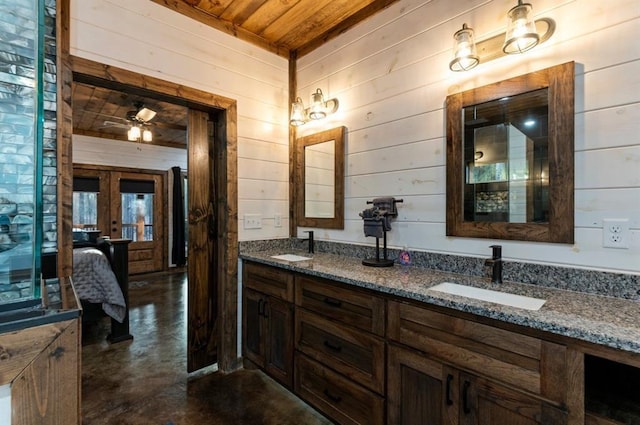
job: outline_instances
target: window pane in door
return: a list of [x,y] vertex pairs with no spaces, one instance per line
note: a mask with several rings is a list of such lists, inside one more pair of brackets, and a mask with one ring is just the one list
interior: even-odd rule
[[121,193],[122,207],[122,238],[132,240],[133,242],[140,241],[153,241],[153,193]]
[[83,192],[73,191],[73,228],[82,229],[97,229],[97,225],[98,219],[97,215],[98,207],[97,209],[98,196],[98,192]]

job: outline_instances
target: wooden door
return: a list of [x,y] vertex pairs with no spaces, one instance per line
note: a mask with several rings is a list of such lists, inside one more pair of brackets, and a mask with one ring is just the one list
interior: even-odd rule
[[163,180],[162,175],[128,172],[112,172],[110,186],[110,237],[116,239],[128,239],[132,241],[129,245],[129,274],[154,272],[163,270],[164,250],[164,209],[165,211]]
[[74,167],[73,218],[73,226],[83,228],[96,228],[101,231],[103,236],[108,236],[114,239],[128,239],[133,240],[129,246],[129,273],[133,274],[160,271],[164,269],[165,254],[164,231],[165,227],[164,176],[163,172],[140,172],[127,169],[120,169],[87,165],[78,165]]
[[188,346],[187,370],[191,372],[213,364],[217,361],[218,319],[218,299],[217,292],[219,284],[217,277],[219,252],[216,248],[218,222],[223,218],[214,217],[216,197],[215,191],[216,180],[223,181],[216,171],[213,132],[208,130],[212,127],[208,113],[191,109],[189,113],[187,134],[188,142],[188,259]]

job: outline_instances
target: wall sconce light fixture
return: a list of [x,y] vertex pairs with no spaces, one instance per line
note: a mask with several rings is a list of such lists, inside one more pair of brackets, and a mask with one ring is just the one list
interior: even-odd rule
[[454,35],[454,58],[450,63],[450,69],[454,71],[464,71],[469,70],[478,65],[479,60],[474,39],[473,29],[469,28],[465,22],[461,30],[458,30]]
[[523,53],[535,47],[539,42],[540,38],[537,32],[536,26],[531,16],[532,8],[531,4],[522,2],[522,0],[518,0],[518,5],[512,8],[508,13],[508,23],[503,50],[505,54]]
[[523,53],[548,40],[555,31],[555,20],[548,18],[532,19],[532,4],[518,0],[518,4],[508,11],[508,23],[506,32],[484,40],[474,43],[474,37],[473,30],[465,25],[454,34],[454,56],[448,67],[453,71],[466,71],[471,69],[482,62],[486,62],[508,54]]
[[337,98],[332,98],[325,101],[323,94],[319,87],[312,95],[310,108],[305,108],[301,98],[298,97],[291,107],[290,123],[294,126],[300,126],[312,120],[317,120],[325,118],[329,114],[331,114],[337,111],[339,103]]

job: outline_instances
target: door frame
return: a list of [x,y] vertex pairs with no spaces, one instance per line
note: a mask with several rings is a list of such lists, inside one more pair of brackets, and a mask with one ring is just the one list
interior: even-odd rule
[[238,369],[242,363],[237,348],[238,331],[237,326],[238,309],[237,300],[238,289],[237,178],[237,104],[236,100],[182,85],[71,55],[70,50],[70,0],[57,0],[57,108],[58,222],[58,276],[70,276],[73,268],[72,249],[72,183],[73,169],[72,146],[72,86],[74,79],[81,78],[87,81],[99,81],[100,85],[111,84],[149,93],[158,98],[166,98],[175,103],[179,101],[191,108],[215,112],[212,117],[215,123],[217,151],[215,157],[217,198],[214,204],[214,213],[217,218],[217,267],[216,273],[217,288],[218,322],[217,326],[218,368],[225,373]]

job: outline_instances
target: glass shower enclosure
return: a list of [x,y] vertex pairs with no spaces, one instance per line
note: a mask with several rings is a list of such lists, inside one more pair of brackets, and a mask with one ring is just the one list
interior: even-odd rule
[[[44,45],[45,7],[44,0],[0,0],[0,102],[0,312],[3,305],[39,298],[41,259],[43,243],[43,142],[44,120],[43,107],[46,96],[50,98],[51,93],[45,96],[43,70],[45,63]],[[49,247],[55,250],[55,215],[49,228]]]

